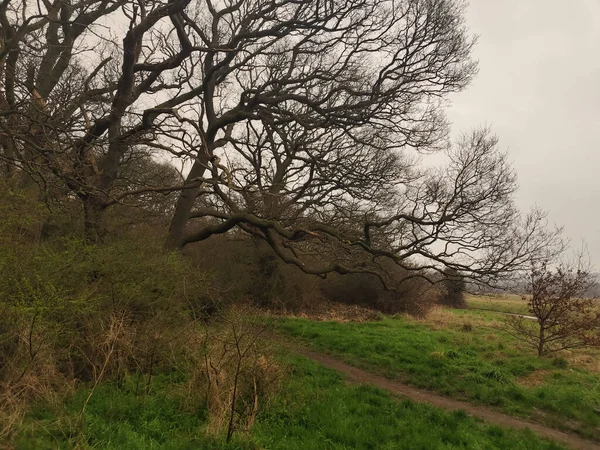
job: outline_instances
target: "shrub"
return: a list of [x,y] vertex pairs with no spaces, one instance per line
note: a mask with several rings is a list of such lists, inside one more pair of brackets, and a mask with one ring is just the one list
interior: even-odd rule
[[568,367],[568,362],[563,358],[554,358],[552,361],[552,363],[555,367],[560,368],[564,368]]
[[318,276],[304,274],[299,268],[281,262],[269,247],[253,242],[250,238],[234,235],[228,236],[214,236],[207,240],[187,246],[184,251],[191,259],[194,265],[204,272],[209,273],[227,294],[229,298],[236,300],[245,299],[255,306],[286,311],[294,311],[303,310],[321,302],[322,296],[320,289],[322,280]]
[[444,279],[442,283],[442,294],[440,295],[439,302],[442,305],[453,308],[466,308],[466,302],[464,296],[466,285],[464,278],[461,276],[459,272],[454,269],[446,268],[444,271]]
[[439,293],[436,287],[416,278],[406,281],[402,280],[405,275],[398,274],[398,279],[394,290],[386,291],[379,280],[372,275],[364,274],[333,275],[323,282],[323,295],[328,299],[335,302],[354,305],[365,306],[388,314],[407,313],[415,316],[422,317],[426,315],[436,303]]
[[197,347],[200,351],[196,353],[195,366],[186,388],[186,396],[191,407],[195,409],[200,401],[209,411],[209,431],[216,434],[225,433],[228,443],[235,431],[250,431],[259,412],[269,400],[276,389],[282,373],[280,368],[274,361],[267,346],[258,340],[266,329],[265,324],[253,323],[243,309],[228,312],[216,327],[207,328],[202,345]]
[[458,352],[454,350],[449,350],[446,354],[447,357],[451,359],[458,358],[459,356]]
[[504,373],[499,370],[494,368],[494,369],[485,370],[482,374],[483,377],[493,380],[501,384],[509,384],[509,380],[507,378],[504,374]]
[[174,360],[190,349],[182,342],[200,319],[205,319],[209,310],[220,304],[219,298],[214,296],[207,277],[193,270],[181,255],[166,252],[141,236],[95,246],[70,238],[31,244],[1,244],[0,251],[0,416],[3,423],[15,423],[27,404],[33,400],[61,398],[80,382],[92,381],[94,385],[104,379],[121,379],[127,372],[141,372],[150,379],[157,369],[174,366]]
[[461,330],[465,332],[472,332],[473,330],[473,326],[471,323],[465,322],[467,323],[463,323],[461,327]]
[[[40,235],[40,230],[48,212],[32,196],[25,192],[18,190],[0,178],[0,245],[2,249],[10,251],[12,247],[39,240]],[[2,267],[2,254],[0,254],[0,267]]]
[[261,306],[274,306],[278,304],[284,304],[290,302],[281,300],[286,297],[287,283],[282,273],[281,266],[282,264],[278,257],[267,249],[267,251],[263,251],[256,255],[255,262],[252,266],[251,272],[252,276],[252,281],[248,287],[247,293],[254,305]]

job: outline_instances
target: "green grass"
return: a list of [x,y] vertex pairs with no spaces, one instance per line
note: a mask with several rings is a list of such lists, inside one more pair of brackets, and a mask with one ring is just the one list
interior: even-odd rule
[[469,308],[482,309],[504,313],[530,315],[528,307],[528,301],[523,299],[520,296],[512,295],[484,296],[466,295],[466,302]]
[[258,442],[265,448],[286,450],[325,449],[400,449],[408,450],[467,449],[555,449],[562,447],[539,438],[529,431],[510,430],[484,424],[460,412],[449,413],[429,406],[395,398],[386,392],[371,386],[349,386],[339,374],[300,357],[290,357],[293,369],[291,378],[285,389],[262,417],[254,432]]
[[[540,420],[552,426],[575,430],[585,436],[600,439],[600,414],[594,410],[600,406],[600,375],[566,365],[564,360],[538,359],[533,352],[516,346],[516,341],[500,329],[484,325],[494,313],[466,311],[458,311],[453,315],[456,319],[448,328],[434,329],[426,324],[403,318],[387,318],[379,322],[350,323],[316,322],[303,319],[280,319],[279,324],[282,331],[297,338],[302,338],[313,347],[327,352],[358,366],[449,396],[498,408],[510,414]],[[519,384],[520,378],[531,374],[537,370],[544,370],[545,376],[541,385],[529,387]],[[473,318],[477,319],[472,331],[463,331],[460,323],[468,323]]]
[[38,406],[28,415],[24,425],[16,440],[16,447],[21,450],[63,449],[80,448],[121,449],[211,449],[240,448],[234,445],[227,447],[216,439],[211,439],[203,432],[207,419],[207,411],[202,408],[194,410],[183,406],[182,398],[169,392],[182,381],[179,375],[160,375],[155,377],[150,395],[136,395],[136,382],[134,378],[129,379],[120,387],[112,383],[104,383],[99,385],[87,406],[84,421],[79,421],[79,413],[89,393],[88,389],[80,388],[68,403],[58,408]]
[[527,430],[511,430],[485,424],[460,412],[449,413],[432,407],[400,399],[374,387],[348,385],[340,374],[299,356],[285,355],[288,374],[280,392],[263,410],[250,434],[240,434],[227,446],[222,438],[206,436],[205,429],[207,419],[206,410],[185,408],[182,396],[177,394],[177,386],[183,381],[177,376],[157,376],[149,396],[135,396],[135,380],[130,380],[121,387],[108,383],[100,385],[89,403],[83,424],[76,426],[76,418],[89,391],[82,389],[60,410],[38,407],[29,415],[15,443],[17,449],[41,449],[74,448],[76,443],[81,448],[116,449],[262,449],[300,450],[343,449],[399,449],[412,450],[459,449],[512,449],[516,450],[561,449],[559,445],[542,439]]

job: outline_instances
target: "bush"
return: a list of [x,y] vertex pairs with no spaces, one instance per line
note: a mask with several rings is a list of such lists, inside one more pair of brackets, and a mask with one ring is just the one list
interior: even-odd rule
[[435,287],[422,280],[414,279],[403,281],[400,274],[394,291],[386,291],[379,280],[374,276],[366,274],[349,274],[347,275],[333,275],[323,282],[323,295],[329,300],[345,304],[365,306],[387,314],[407,313],[419,317],[425,316],[436,303],[439,292]]
[[284,297],[293,297],[287,295],[288,284],[282,273],[281,267],[282,263],[274,253],[263,252],[258,254],[251,270],[252,277],[252,281],[248,287],[247,293],[252,303],[258,306],[269,307],[275,306],[279,304],[284,305],[290,302]]
[[[124,380],[137,379],[134,395],[144,395],[150,392],[154,375],[175,370],[193,382],[203,375],[205,380],[195,384],[194,392],[202,397],[210,414],[211,429],[233,431],[251,427],[260,405],[269,397],[277,370],[267,352],[259,351],[251,330],[246,329],[242,316],[224,315],[228,305],[221,285],[214,271],[206,271],[193,264],[189,257],[178,252],[168,252],[162,246],[163,239],[157,229],[143,225],[111,235],[112,239],[97,245],[89,245],[77,237],[81,230],[69,225],[40,205],[35,194],[0,187],[0,438],[7,438],[16,429],[25,411],[35,402],[58,407],[79,385],[88,394],[72,429],[75,438],[88,404],[100,382],[113,381],[118,388]],[[215,247],[215,253],[245,265],[244,254]],[[249,272],[230,265],[230,271],[219,275],[236,281]],[[43,230],[50,226],[60,228],[45,236]],[[252,285],[260,285],[247,278],[243,293]],[[57,407],[58,415],[71,423],[72,417],[62,417],[63,409]],[[217,379],[209,377],[209,370],[218,372]],[[231,296],[241,297],[240,292],[228,292]],[[219,259],[204,258],[209,264]]]
[[444,279],[442,283],[442,294],[440,295],[439,302],[441,305],[453,308],[466,308],[467,306],[464,296],[464,292],[466,288],[466,284],[464,279],[459,272],[450,268],[444,269]]
[[68,238],[31,244],[1,242],[0,255],[0,423],[16,423],[25,406],[33,400],[61,398],[80,382],[99,382],[105,379],[120,379],[130,372],[146,374],[150,378],[157,369],[173,367],[189,348],[185,343],[196,324],[221,307],[221,302],[207,277],[195,271],[181,255],[164,251],[159,245],[140,237],[91,246],[79,240]]
[[252,313],[247,313],[241,308],[227,313],[217,325],[207,329],[202,341],[198,345],[191,377],[186,386],[185,396],[192,409],[196,411],[199,403],[209,411],[208,431],[215,434],[225,433],[228,442],[235,431],[249,431],[253,425],[258,413],[270,399],[276,389],[282,373],[281,369],[274,361],[267,346],[258,340],[266,329],[266,325],[253,322],[247,318]]
[[472,332],[473,330],[473,326],[471,323],[467,322],[466,322],[461,326],[461,330],[465,332]]
[[568,367],[568,362],[563,358],[559,358],[554,358],[552,361],[553,366],[557,367],[558,368],[563,368],[563,369]]
[[271,309],[290,311],[302,310],[320,302],[322,298],[320,289],[321,279],[317,276],[305,274],[297,267],[283,263],[268,246],[259,244],[248,238],[233,234],[229,236],[214,236],[204,241],[186,246],[184,251],[201,271],[211,273],[219,286],[227,293],[228,297],[237,301],[244,299],[255,306]]

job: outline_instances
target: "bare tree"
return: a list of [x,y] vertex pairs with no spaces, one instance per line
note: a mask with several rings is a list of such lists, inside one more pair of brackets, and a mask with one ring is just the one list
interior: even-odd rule
[[[536,211],[522,218],[511,200],[517,184],[513,172],[488,130],[477,130],[453,145],[448,144],[448,126],[442,111],[448,95],[466,87],[477,70],[470,56],[474,42],[464,26],[464,4],[459,0],[236,0],[84,0],[67,3],[61,0],[33,4],[1,0],[2,44],[0,51],[0,155],[8,176],[25,173],[49,193],[48,185],[83,204],[86,238],[96,242],[103,233],[102,219],[108,206],[169,192],[179,194],[169,229],[169,246],[178,247],[238,228],[267,246],[285,262],[296,265],[309,274],[370,273],[389,286],[388,264],[392,263],[421,278],[449,267],[462,273],[466,279],[491,284],[512,273],[555,241],[557,232],[545,229],[543,215]],[[177,158],[192,165],[184,183],[140,177],[131,183],[129,164],[140,148]],[[444,151],[448,164],[435,170],[419,165],[422,154]]]
[[[466,279],[491,284],[510,274],[544,247],[552,245],[558,232],[544,229],[544,215],[536,210],[522,218],[511,200],[517,185],[514,173],[488,130],[476,130],[451,147],[447,141],[447,124],[441,111],[446,96],[465,87],[477,70],[470,58],[473,40],[469,38],[463,22],[463,3],[452,0],[398,2],[368,0],[332,2],[334,8],[315,8],[316,1],[283,1],[276,4],[247,0],[234,3],[214,2],[198,10],[195,22],[189,21],[190,29],[210,51],[195,54],[202,77],[190,80],[188,97],[197,101],[185,114],[185,127],[193,138],[174,154],[189,158],[192,164],[170,225],[169,246],[180,247],[238,227],[269,247],[284,261],[314,274],[367,272],[377,276],[388,285],[384,261],[389,260],[419,276],[450,267],[465,274]],[[449,164],[436,170],[427,170],[419,165],[419,154],[445,151]]]
[[[3,0],[0,4],[1,39],[0,54],[0,77],[3,83],[0,98],[0,160],[4,162],[4,173],[10,177],[21,176],[21,180],[42,184],[42,193],[49,192],[49,185],[80,200],[83,205],[86,235],[91,242],[97,240],[102,233],[101,219],[105,209],[127,195],[122,191],[117,199],[111,193],[121,165],[130,150],[148,138],[148,134],[160,117],[174,115],[182,84],[192,75],[193,67],[184,65],[190,55],[204,50],[193,45],[188,37],[184,23],[184,11],[191,0],[122,1],[118,0],[45,1],[35,4],[19,1]],[[109,22],[123,26],[108,27]]]
[[598,301],[585,296],[594,282],[592,273],[582,265],[582,259],[578,257],[578,262],[574,264],[564,263],[553,269],[548,262],[544,262],[533,266],[528,277],[529,312],[537,319],[537,323],[519,315],[509,316],[507,323],[518,338],[528,345],[536,349],[539,357],[561,350],[592,346],[600,344],[600,311]]
[[367,146],[362,140],[373,134],[377,136],[377,144],[392,148],[409,147],[431,151],[443,143],[447,129],[440,107],[446,95],[464,89],[477,69],[469,57],[473,42],[467,35],[463,22],[463,3],[455,0],[422,0],[406,2],[371,0],[318,0],[267,2],[256,0],[244,0],[236,2],[209,2],[199,15],[196,25],[191,25],[209,51],[201,56],[202,77],[191,92],[197,96],[200,108],[196,126],[201,142],[187,179],[188,188],[182,191],[170,229],[170,242],[173,247],[185,244],[185,227],[193,209],[201,182],[223,169],[221,163],[230,153],[229,138],[237,133],[244,133],[248,127],[270,127],[281,124],[295,130],[302,129],[338,134],[338,139]]
[[215,170],[199,200],[202,205],[191,217],[213,217],[213,222],[188,234],[183,243],[191,243],[237,227],[266,242],[283,261],[296,265],[308,273],[323,275],[330,272],[347,273],[370,273],[389,286],[395,284],[388,268],[390,262],[413,274],[408,277],[421,277],[435,283],[446,266],[459,272],[468,280],[492,285],[515,272],[538,254],[554,248],[559,231],[546,229],[542,213],[535,211],[523,218],[513,204],[512,195],[516,189],[516,178],[504,155],[497,147],[497,140],[483,129],[466,136],[447,151],[448,164],[438,169],[421,169],[400,152],[378,147],[375,135],[366,135],[362,143],[332,133],[312,132],[288,138],[289,134],[278,129],[277,138],[269,132],[274,128],[262,127],[242,145],[232,137],[232,144],[239,154],[230,156],[222,173]]

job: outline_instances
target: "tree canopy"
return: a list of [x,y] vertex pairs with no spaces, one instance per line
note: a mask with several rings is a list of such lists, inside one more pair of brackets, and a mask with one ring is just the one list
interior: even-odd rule
[[[23,186],[40,186],[40,198],[47,202],[80,202],[86,238],[97,242],[105,233],[106,210],[122,203],[160,211],[169,221],[167,244],[175,249],[235,229],[267,244],[284,261],[310,273],[370,273],[389,285],[391,264],[428,279],[450,267],[466,279],[492,285],[555,245],[558,231],[546,228],[543,212],[521,213],[515,206],[516,175],[490,130],[477,128],[451,144],[444,109],[451,94],[466,88],[478,69],[471,56],[475,39],[464,26],[464,3],[459,0],[46,0],[35,4],[19,1],[0,1],[0,157],[4,177]],[[422,154],[443,153],[447,164],[433,168],[423,164]],[[178,176],[167,162],[181,168]]]

